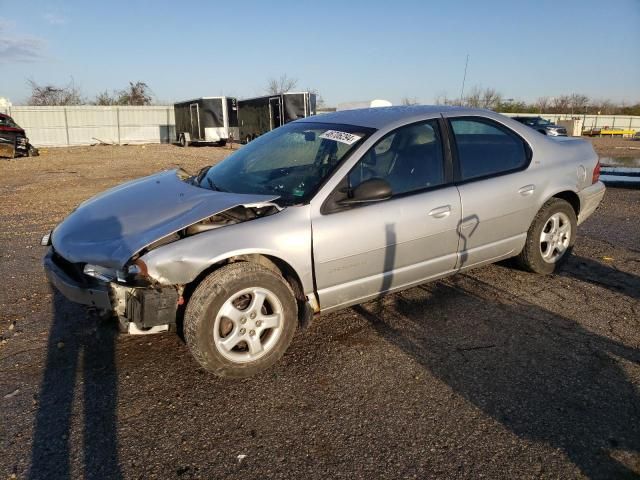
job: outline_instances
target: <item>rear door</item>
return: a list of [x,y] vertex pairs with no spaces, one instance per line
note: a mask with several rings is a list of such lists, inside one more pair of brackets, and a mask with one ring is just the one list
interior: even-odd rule
[[281,97],[271,97],[269,100],[270,124],[270,131],[282,125],[282,112]]
[[199,107],[197,103],[192,103],[194,104],[190,104],[190,120],[191,124],[190,135],[193,140],[200,140],[201,138],[200,122],[199,111]]
[[536,178],[527,169],[531,160],[531,148],[518,134],[499,122],[480,116],[457,116],[453,114],[445,114],[448,119],[454,153],[457,180],[462,206],[462,217],[459,229],[460,242],[457,268],[465,268],[517,254],[524,244],[527,231],[536,212],[541,189],[536,184]]

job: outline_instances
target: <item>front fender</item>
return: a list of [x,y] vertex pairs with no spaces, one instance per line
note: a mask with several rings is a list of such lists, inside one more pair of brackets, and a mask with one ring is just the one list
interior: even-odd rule
[[196,279],[200,273],[216,263],[235,256],[253,254],[262,254],[278,258],[289,264],[296,272],[301,281],[304,293],[313,293],[313,277],[312,266],[310,206],[289,207],[276,214],[200,233],[160,247],[149,252],[140,258],[147,264],[148,274],[153,280],[162,285],[187,284]]

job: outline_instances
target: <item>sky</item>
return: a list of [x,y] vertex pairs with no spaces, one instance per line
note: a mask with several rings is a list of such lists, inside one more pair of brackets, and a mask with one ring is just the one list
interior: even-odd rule
[[640,0],[466,1],[395,0],[375,1],[206,1],[122,1],[0,0],[0,97],[6,97],[16,105],[23,104],[29,94],[28,79],[40,84],[64,85],[72,80],[90,100],[100,91],[125,88],[129,81],[144,81],[150,86],[158,102],[165,103],[202,96],[228,95],[244,98],[263,94],[268,80],[285,74],[298,80],[298,90],[317,89],[327,105],[380,98],[398,103],[405,97],[432,104],[437,96],[459,97],[466,59],[469,54],[466,87],[495,87],[504,97],[532,101],[541,96],[581,93],[595,99],[640,102]]

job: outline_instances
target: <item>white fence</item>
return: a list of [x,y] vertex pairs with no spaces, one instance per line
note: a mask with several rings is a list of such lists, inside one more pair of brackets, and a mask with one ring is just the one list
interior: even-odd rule
[[563,114],[546,114],[516,113],[504,113],[508,116],[540,116],[553,122],[560,120],[577,119],[583,120],[583,129],[603,128],[606,127],[611,128],[628,129],[640,131],[640,116],[610,115],[597,115]]
[[78,106],[66,107],[58,106],[46,107],[14,106],[0,109],[11,116],[26,132],[32,144],[36,146],[65,146],[94,144],[99,141],[122,144],[139,143],[167,143],[175,140],[175,123],[173,106],[146,106],[142,107],[126,106]]
[[[4,108],[0,106],[0,111],[11,115],[18,124],[25,129],[32,144],[36,146],[54,146],[87,145],[100,141],[123,144],[138,143],[167,143],[175,141],[175,123],[173,106],[78,106],[64,107],[60,106],[46,107],[14,106]],[[574,118],[583,119],[583,129],[604,127],[640,130],[640,116],[581,115],[561,114],[542,114],[541,116],[552,121]],[[533,114],[520,114],[510,113],[509,115],[537,116]]]

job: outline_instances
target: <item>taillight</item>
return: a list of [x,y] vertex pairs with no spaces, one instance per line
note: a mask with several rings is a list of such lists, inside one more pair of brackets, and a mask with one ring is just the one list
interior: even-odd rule
[[601,169],[601,165],[599,161],[599,159],[593,171],[592,180],[592,184],[594,184],[599,181]]

